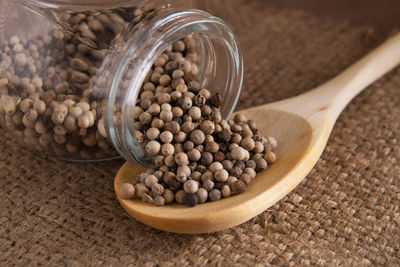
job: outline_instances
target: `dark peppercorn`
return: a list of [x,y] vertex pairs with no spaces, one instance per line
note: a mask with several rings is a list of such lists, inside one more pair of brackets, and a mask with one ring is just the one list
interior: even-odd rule
[[218,93],[217,93],[211,97],[210,100],[210,105],[215,106],[213,107],[220,108],[222,104],[222,102],[223,100],[221,95]]
[[228,148],[228,146],[224,143],[218,143],[219,145],[219,149],[222,153],[226,153]]
[[178,118],[174,118],[173,121],[178,123],[180,126],[183,122],[183,119],[180,117],[176,117]]
[[174,166],[170,166],[169,169],[170,171],[176,173],[177,167],[175,164]]
[[211,107],[207,105],[203,105],[201,108],[201,112],[203,117],[207,118],[212,112],[212,111]]
[[215,152],[213,156],[214,156],[214,161],[218,162],[222,162],[225,158],[225,157],[224,153],[220,152]]
[[41,118],[43,125],[47,128],[53,128],[55,125],[52,120],[51,117],[52,116],[42,116]]
[[238,167],[242,169],[245,169],[246,166],[244,162],[240,160],[235,160],[234,165],[234,167]]
[[218,133],[218,140],[223,143],[229,143],[229,142],[231,138],[231,134],[230,132],[226,130],[223,130]]
[[182,184],[177,180],[175,179],[177,178],[175,178],[171,179],[168,183],[169,189],[170,189],[175,192],[179,191],[182,187]]
[[260,158],[256,160],[256,171],[258,172],[262,171],[266,169],[268,165],[266,160],[262,158]]
[[197,167],[197,163],[195,162],[193,162],[188,165],[192,173],[193,172],[195,171]]
[[213,157],[212,153],[206,151],[202,153],[201,159],[201,163],[208,166],[209,165],[213,162]]
[[214,184],[214,188],[220,190],[222,189],[225,183],[223,182],[215,182]]
[[173,71],[177,69],[178,67],[178,63],[175,61],[169,61],[165,66],[166,73],[171,76],[172,76]]
[[206,102],[206,98],[202,95],[196,95],[194,99],[194,104],[197,106],[202,107]]
[[195,147],[194,146],[193,142],[189,141],[186,141],[183,146],[184,151],[186,151],[186,152],[191,150]]
[[232,193],[235,194],[239,194],[244,192],[246,188],[246,184],[242,181],[240,180],[235,181],[232,185]]
[[203,173],[207,170],[206,166],[205,166],[201,164],[197,164],[196,169],[195,170],[201,173]]
[[193,193],[188,193],[185,195],[184,202],[184,203],[190,207],[193,207],[197,205],[198,203],[198,198],[197,194]]
[[254,169],[256,168],[256,162],[254,160],[250,160],[246,162],[246,167]]
[[243,169],[242,169],[239,167],[233,167],[231,171],[231,175],[235,177],[239,178],[242,173],[243,173]]
[[229,172],[232,170],[233,166],[233,162],[229,160],[224,160],[223,159],[222,164],[224,168],[225,169]]

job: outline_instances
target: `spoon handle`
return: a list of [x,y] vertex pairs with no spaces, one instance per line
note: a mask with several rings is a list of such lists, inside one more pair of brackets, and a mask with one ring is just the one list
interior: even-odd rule
[[312,90],[299,96],[276,103],[281,109],[287,110],[303,116],[304,118],[309,119],[316,117],[320,117],[321,113],[327,112],[331,113],[327,116],[331,119],[331,123],[334,123],[341,112],[350,101],[360,92],[379,78],[397,66],[400,62],[400,33],[398,33],[342,72],[341,74]]
[[375,81],[398,65],[400,62],[400,32],[386,41],[343,72],[331,80],[317,88],[314,92],[328,99],[330,99],[333,104],[335,113],[338,116],[348,103],[359,93]]

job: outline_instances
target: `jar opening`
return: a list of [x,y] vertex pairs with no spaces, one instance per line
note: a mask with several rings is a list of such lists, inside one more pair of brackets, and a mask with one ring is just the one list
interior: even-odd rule
[[[200,10],[184,10],[160,15],[154,18],[154,23],[147,24],[135,30],[133,34],[126,43],[123,53],[118,53],[120,56],[110,60],[110,64],[115,66],[115,74],[111,87],[107,116],[110,137],[119,153],[132,162],[136,162],[144,166],[149,167],[153,165],[152,157],[146,154],[139,144],[135,134],[134,125],[134,110],[139,92],[145,79],[155,60],[175,42],[191,35],[195,41],[198,58],[198,64],[197,79],[202,87],[209,89],[213,94],[219,92],[224,99],[221,111],[223,117],[228,119],[235,107],[242,87],[243,73],[242,56],[236,39],[231,31],[223,21]],[[115,112],[116,108],[121,110]]]

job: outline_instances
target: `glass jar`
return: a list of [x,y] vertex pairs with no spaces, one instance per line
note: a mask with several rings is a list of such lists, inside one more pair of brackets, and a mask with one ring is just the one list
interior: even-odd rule
[[11,132],[28,147],[64,159],[78,161],[103,160],[121,156],[130,161],[148,167],[153,165],[152,157],[146,154],[138,142],[135,132],[134,108],[144,83],[150,80],[155,61],[166,53],[171,56],[175,53],[173,45],[181,40],[185,45],[185,58],[180,61],[178,68],[189,68],[192,79],[198,81],[202,88],[207,88],[213,93],[219,92],[224,99],[221,111],[223,117],[228,118],[235,107],[242,86],[243,70],[242,56],[235,36],[223,21],[199,9],[187,9],[193,7],[192,1],[98,0],[94,1],[76,0],[16,0],[12,2],[1,0],[0,8],[0,124]]

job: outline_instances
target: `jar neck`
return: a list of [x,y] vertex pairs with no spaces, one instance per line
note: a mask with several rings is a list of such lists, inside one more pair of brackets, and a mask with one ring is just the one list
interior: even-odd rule
[[199,45],[199,64],[198,80],[203,88],[207,88],[213,93],[219,92],[223,97],[224,101],[221,111],[223,117],[228,118],[234,110],[241,90],[243,77],[243,59],[236,38],[227,25],[220,19],[200,10],[177,10],[164,9],[147,21],[146,20],[118,37],[115,41],[114,47],[106,57],[99,75],[105,77],[110,77],[108,104],[104,116],[106,127],[110,138],[117,151],[127,160],[150,168],[153,164],[153,160],[140,146],[135,135],[133,114],[140,89],[155,60],[170,46],[175,42],[189,35],[194,35]]

